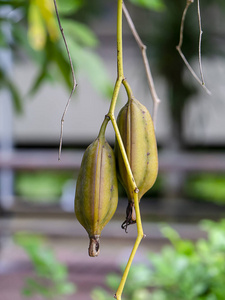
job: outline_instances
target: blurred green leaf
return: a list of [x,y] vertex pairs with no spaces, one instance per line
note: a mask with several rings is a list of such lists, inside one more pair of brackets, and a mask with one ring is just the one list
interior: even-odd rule
[[[172,229],[166,226],[164,232],[173,242],[172,246],[164,246],[160,252],[149,254],[149,264],[133,264],[125,286],[123,295],[124,299],[139,300],[197,300],[223,300],[225,292],[225,234],[225,218],[219,222],[204,221],[203,225],[208,234],[208,240],[199,239],[195,244],[189,240],[184,240]],[[112,274],[110,281],[106,281],[111,289],[118,280],[118,275]],[[101,300],[108,300],[108,293],[98,290],[99,295],[101,295]]]
[[73,60],[80,70],[86,74],[96,91],[100,92],[106,97],[111,100],[111,97],[113,89],[113,85],[112,85],[107,72],[103,63],[99,56],[95,53],[89,50],[90,49],[85,49],[79,46],[74,42],[70,40],[71,55]]
[[43,65],[38,74],[37,74],[35,79],[33,80],[32,85],[30,89],[29,94],[33,95],[34,94],[39,90],[41,86],[45,81],[50,79],[52,78],[49,73],[48,70],[48,62],[47,60],[45,64],[43,64]]
[[57,5],[60,15],[63,14],[67,15],[69,14],[73,14],[79,10],[82,6],[84,4],[84,0],[57,0]]
[[67,281],[68,274],[66,266],[58,262],[53,252],[50,248],[45,245],[43,237],[22,232],[15,235],[14,238],[15,242],[22,247],[27,253],[33,265],[35,273],[35,278],[29,278],[26,280],[26,284],[23,290],[23,294],[29,297],[35,294],[39,294],[46,298],[51,298],[60,295],[65,295],[75,293],[76,289],[75,285]]
[[0,2],[0,6],[7,5],[14,6],[12,7],[24,6],[22,5],[26,4],[26,0],[1,0]]
[[180,237],[178,233],[172,228],[168,226],[165,226],[161,228],[161,231],[164,236],[168,239],[169,239],[171,243],[175,244],[176,242],[180,240]]
[[26,281],[26,286],[23,290],[23,294],[27,296],[31,296],[37,293],[41,295],[46,298],[48,298],[49,297],[51,293],[47,287],[46,287],[42,284],[38,282],[35,279],[29,278]]
[[70,172],[57,173],[49,171],[47,172],[38,172],[32,173],[32,177],[30,172],[18,172],[16,177],[15,188],[16,193],[24,198],[29,199],[29,201],[47,202],[58,201],[59,197],[61,194],[63,186],[68,179],[72,176]]
[[118,285],[119,285],[120,281],[121,280],[119,275],[117,274],[112,273],[110,274],[106,277],[106,282],[109,287],[113,290],[117,289]]
[[102,289],[101,288],[97,288],[93,290],[91,294],[92,299],[95,300],[112,300],[112,295],[111,295]]
[[190,178],[187,182],[185,188],[186,193],[191,197],[197,198],[200,200],[204,200],[216,203],[217,204],[225,204],[225,177],[222,175],[207,174],[203,174],[201,175],[197,175]]
[[182,240],[177,232],[172,228],[168,226],[164,226],[166,227],[161,228],[161,232],[162,232],[164,236],[168,238],[175,248],[179,253],[189,255],[193,254],[194,250],[194,245],[191,241],[187,240]]
[[130,0],[130,2],[134,4],[142,7],[145,8],[157,11],[161,11],[165,9],[165,5],[163,1],[164,0]]
[[71,283],[67,283],[59,284],[58,282],[56,289],[57,287],[57,292],[62,295],[69,295],[75,293],[76,291],[75,285]]
[[151,293],[146,289],[138,289],[134,291],[133,295],[132,300],[147,300],[151,299]]
[[22,47],[22,51],[23,53],[28,55],[33,61],[39,65],[41,65],[43,62],[45,58],[44,53],[40,51],[35,51],[30,45],[27,38],[27,33],[26,28],[25,28],[19,24],[16,25],[18,26],[14,26],[13,29],[13,33],[16,40],[15,42],[21,46]]
[[86,47],[96,47],[98,44],[98,40],[96,36],[90,28],[86,25],[79,22],[74,21],[69,19],[63,19],[61,20],[65,35],[70,39],[73,39],[79,44]]
[[6,81],[6,87],[7,85],[9,92],[10,90],[11,95],[14,105],[15,110],[17,113],[21,113],[23,112],[22,103],[23,103],[19,91],[14,83],[9,79],[5,79]]

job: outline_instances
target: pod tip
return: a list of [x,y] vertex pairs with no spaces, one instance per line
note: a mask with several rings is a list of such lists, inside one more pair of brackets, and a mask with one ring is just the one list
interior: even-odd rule
[[99,238],[99,236],[91,236],[90,238],[90,242],[89,246],[88,251],[90,257],[97,257],[100,251]]

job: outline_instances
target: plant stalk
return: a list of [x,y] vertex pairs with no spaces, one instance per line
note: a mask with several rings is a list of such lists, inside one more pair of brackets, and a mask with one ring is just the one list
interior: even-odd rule
[[132,91],[125,78],[124,79],[123,64],[123,58],[122,35],[122,14],[123,0],[118,0],[117,11],[117,78],[114,89],[109,111],[107,115],[110,119],[114,128],[115,133],[118,143],[124,162],[128,175],[131,184],[134,191],[134,203],[136,215],[137,233],[137,237],[132,250],[118,288],[115,297],[117,300],[121,300],[122,294],[127,278],[130,268],[139,245],[141,241],[144,236],[143,231],[139,206],[139,202],[138,193],[139,191],[133,176],[132,172],[126,153],[122,139],[117,125],[114,113],[117,100],[121,85],[122,83],[126,90],[128,97],[129,98],[133,96]]

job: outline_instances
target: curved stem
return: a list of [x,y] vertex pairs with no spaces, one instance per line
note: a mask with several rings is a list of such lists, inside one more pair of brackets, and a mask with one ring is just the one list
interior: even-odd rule
[[107,125],[109,121],[110,120],[108,116],[106,115],[104,119],[100,128],[100,130],[98,136],[99,137],[105,136],[105,133]]
[[128,100],[131,100],[134,96],[133,97],[133,93],[131,89],[131,88],[126,79],[125,78],[122,82],[126,91],[128,98]]
[[60,140],[58,158],[59,161],[61,157],[62,142],[63,138],[63,131],[64,119],[68,109],[72,96],[76,88],[77,84],[74,70],[72,60],[69,49],[67,43],[61,23],[58,11],[56,0],[53,0],[55,8],[56,15],[58,23],[61,33],[66,49],[69,60],[70,65],[72,74],[73,81],[73,85],[72,90],[66,104],[61,120],[61,121]]

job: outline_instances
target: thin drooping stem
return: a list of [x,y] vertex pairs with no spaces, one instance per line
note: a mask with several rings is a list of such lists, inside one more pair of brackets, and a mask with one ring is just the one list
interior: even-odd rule
[[68,46],[61,23],[57,7],[56,0],[53,0],[54,4],[59,27],[61,32],[66,49],[69,60],[70,65],[72,74],[73,84],[72,90],[66,104],[61,120],[60,140],[58,159],[59,160],[60,160],[61,154],[62,145],[63,133],[63,128],[65,116],[67,111],[73,94],[75,90],[77,85],[76,81],[75,74],[73,66],[71,57]]
[[147,48],[145,44],[144,45],[135,27],[131,17],[124,3],[123,4],[123,12],[127,20],[128,24],[135,39],[141,51],[142,56],[149,86],[153,101],[153,120],[155,128],[156,126],[156,122],[158,107],[160,100],[157,94],[152,76],[151,71],[146,52]]
[[201,17],[200,8],[200,4],[199,0],[197,0],[198,11],[198,15],[199,29],[199,63],[200,73],[202,84],[203,85],[205,85],[203,74],[202,67],[201,50],[202,38],[203,30],[202,32]]
[[194,1],[195,0],[187,0],[186,5],[183,12],[182,17],[180,29],[179,45],[178,43],[177,47],[177,51],[179,49],[181,49],[183,42],[183,38],[184,24],[187,12],[187,11],[189,7]]
[[186,58],[181,49],[182,47],[183,42],[183,38],[184,24],[188,8],[194,1],[195,0],[187,0],[186,5],[184,9],[181,21],[180,32],[179,42],[176,48],[182,59],[190,72],[200,85],[204,88],[206,92],[210,95],[211,93],[207,88],[205,85],[203,77],[201,61],[201,41],[202,33],[201,22],[200,9],[199,0],[198,1],[198,15],[200,32],[199,41],[199,62],[201,77],[201,79],[199,79],[199,78],[193,69],[190,65]]

